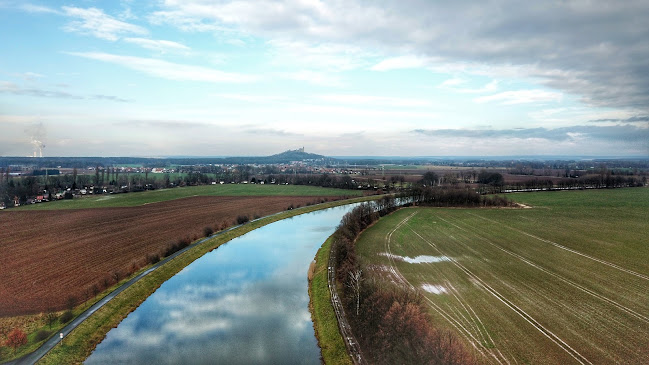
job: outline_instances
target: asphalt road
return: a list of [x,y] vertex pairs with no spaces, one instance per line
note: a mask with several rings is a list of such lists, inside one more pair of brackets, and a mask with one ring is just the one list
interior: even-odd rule
[[73,320],[56,334],[45,342],[35,351],[20,358],[3,364],[12,365],[19,365],[34,364],[52,349],[61,343],[60,333],[63,333],[63,342],[67,335],[95,312],[119,294],[141,279],[184,252],[216,236],[238,227],[234,226],[226,230],[217,233],[209,237],[204,238],[189,246],[171,255],[155,264],[151,267],[125,283],[103,298]]

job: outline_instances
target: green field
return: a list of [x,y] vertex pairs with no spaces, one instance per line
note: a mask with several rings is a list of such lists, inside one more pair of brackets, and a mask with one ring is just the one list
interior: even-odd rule
[[363,191],[327,188],[299,185],[268,185],[246,184],[219,184],[188,187],[181,187],[133,193],[107,194],[77,198],[70,200],[64,200],[23,206],[15,209],[47,210],[58,209],[73,209],[119,207],[139,206],[145,204],[196,196],[348,196],[353,197],[362,195]]
[[[383,218],[360,237],[356,248],[368,270],[378,273],[389,280],[418,289],[423,294],[436,326],[454,330],[485,363],[573,364],[632,364],[649,363],[649,189],[644,188],[534,193],[508,195],[512,199],[532,207],[528,209],[473,209],[407,208]],[[418,258],[419,262],[408,263],[409,258]]]

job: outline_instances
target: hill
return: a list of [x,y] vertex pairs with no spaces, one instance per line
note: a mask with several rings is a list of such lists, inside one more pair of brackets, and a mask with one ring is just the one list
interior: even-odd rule
[[41,168],[55,168],[61,166],[71,168],[73,167],[82,168],[90,166],[106,166],[139,165],[146,167],[157,167],[175,165],[197,165],[220,164],[274,164],[289,163],[293,161],[300,161],[316,163],[320,164],[335,161],[335,159],[321,155],[305,152],[303,148],[293,150],[289,150],[270,156],[248,156],[226,157],[170,157],[158,158],[136,157],[44,157],[40,158],[26,157],[6,157],[0,156],[0,167],[6,167],[12,165],[35,166]]

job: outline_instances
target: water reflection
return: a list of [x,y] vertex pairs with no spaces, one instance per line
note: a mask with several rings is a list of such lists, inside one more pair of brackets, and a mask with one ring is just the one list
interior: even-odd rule
[[165,283],[135,311],[128,316],[118,327],[110,331],[105,339],[87,360],[85,364],[126,363],[175,363],[210,364],[217,363],[240,364],[262,363],[283,364],[319,364],[319,353],[309,312],[306,274],[309,263],[324,240],[334,231],[342,216],[351,207],[339,207],[295,217],[266,226],[240,237],[202,257]]

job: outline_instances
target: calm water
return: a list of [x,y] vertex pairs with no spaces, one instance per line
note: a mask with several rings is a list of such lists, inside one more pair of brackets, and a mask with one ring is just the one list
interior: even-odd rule
[[200,258],[166,282],[138,308],[109,333],[87,360],[86,364],[128,363],[139,364],[167,363],[182,364],[258,364],[320,364],[320,354],[308,309],[307,273],[310,262],[325,239],[333,233],[341,218],[353,206],[345,206],[305,214],[270,224],[239,237]]

